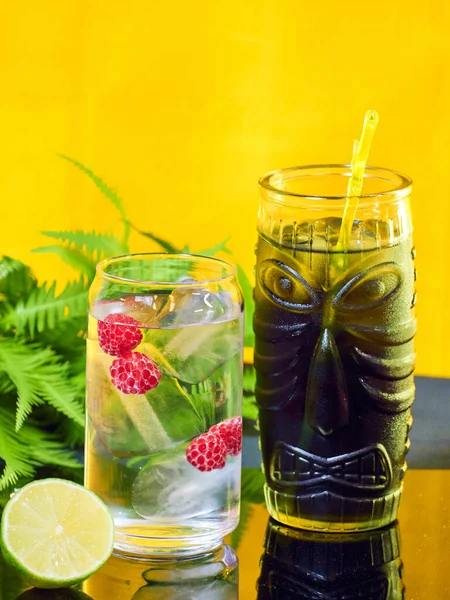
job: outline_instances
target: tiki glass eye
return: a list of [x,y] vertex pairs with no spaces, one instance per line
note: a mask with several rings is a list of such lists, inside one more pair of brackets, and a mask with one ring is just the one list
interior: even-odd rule
[[371,267],[366,270],[359,273],[347,282],[338,292],[333,300],[333,304],[335,308],[341,311],[352,311],[367,310],[375,308],[385,304],[391,300],[398,292],[403,279],[401,267],[392,262],[386,262]]
[[314,309],[318,302],[318,297],[308,282],[297,272],[291,267],[273,259],[268,259],[263,262],[259,269],[259,277],[261,286],[263,291],[267,297],[280,306],[295,312],[299,311],[303,312]]

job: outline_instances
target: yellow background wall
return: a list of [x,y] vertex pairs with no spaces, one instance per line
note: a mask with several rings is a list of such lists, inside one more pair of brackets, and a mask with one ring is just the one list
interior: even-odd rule
[[[449,240],[450,46],[450,3],[445,1],[378,0],[372,3],[292,0],[231,0],[154,2],[147,0],[79,0],[75,2],[40,1],[1,3],[0,165],[1,228],[0,251],[30,262],[41,279],[70,276],[57,259],[29,252],[30,248],[49,243],[38,231],[74,228],[116,230],[119,224],[117,215],[81,173],[55,155],[60,151],[87,164],[122,195],[132,222],[182,245],[188,241],[197,251],[232,235],[230,247],[249,273],[253,264],[258,176],[271,169],[303,163],[348,161],[366,108],[378,109],[381,119],[370,162],[402,171],[413,176],[419,294],[418,373],[450,376],[445,344],[450,328]],[[152,249],[151,243],[134,236],[131,250]]]

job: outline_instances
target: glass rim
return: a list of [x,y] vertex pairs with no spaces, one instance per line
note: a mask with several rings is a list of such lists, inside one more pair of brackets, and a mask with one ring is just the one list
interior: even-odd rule
[[[282,176],[295,171],[301,172],[309,170],[340,169],[347,169],[351,170],[351,164],[327,163],[323,164],[318,164],[302,165],[278,169],[269,172],[262,176],[258,181],[259,186],[268,192],[289,198],[317,201],[321,200],[342,201],[346,201],[347,195],[318,195],[301,193],[280,189],[271,184],[271,179],[275,176]],[[374,199],[387,198],[393,195],[403,196],[408,189],[411,188],[413,182],[410,177],[395,170],[382,167],[370,166],[365,166],[365,174],[368,172],[383,174],[390,176],[395,176],[398,180],[398,184],[393,183],[394,188],[373,193],[359,195],[358,198],[369,202]],[[322,173],[323,176],[329,175],[333,173]],[[272,197],[271,200],[277,202]]]
[[[236,276],[237,272],[237,267],[232,263],[220,258],[198,254],[182,253],[156,252],[148,252],[144,253],[132,253],[110,257],[102,260],[96,265],[96,274],[107,280],[120,284],[143,285],[141,286],[187,288],[198,287],[204,284],[216,283]],[[219,264],[227,268],[227,273],[219,277],[180,282],[170,281],[159,281],[136,279],[132,279],[108,273],[105,269],[106,266],[128,259],[137,260],[170,259],[170,258],[187,260],[202,261]]]

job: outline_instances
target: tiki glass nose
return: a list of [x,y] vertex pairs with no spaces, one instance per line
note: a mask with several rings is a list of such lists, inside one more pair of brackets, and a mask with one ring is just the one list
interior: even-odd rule
[[325,328],[321,333],[314,350],[307,384],[306,403],[306,422],[310,427],[323,436],[327,436],[348,423],[349,417],[349,410],[348,397],[344,373],[340,357],[333,334],[329,328]]

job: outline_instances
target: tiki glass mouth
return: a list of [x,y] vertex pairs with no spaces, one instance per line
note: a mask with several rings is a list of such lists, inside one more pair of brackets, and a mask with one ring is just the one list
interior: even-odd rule
[[214,283],[218,284],[236,276],[236,267],[230,263],[221,259],[199,255],[156,253],[142,253],[115,257],[103,260],[97,266],[97,275],[115,284],[155,288],[171,286],[169,287],[190,288]]
[[[321,165],[299,166],[269,172],[258,181],[263,197],[272,202],[299,207],[315,203],[326,204],[336,208],[345,206],[348,181],[352,174],[350,165],[325,164]],[[377,203],[387,203],[395,201],[409,195],[411,191],[412,181],[409,177],[388,169],[366,166],[363,183],[363,192],[359,197],[359,206],[363,207]]]

